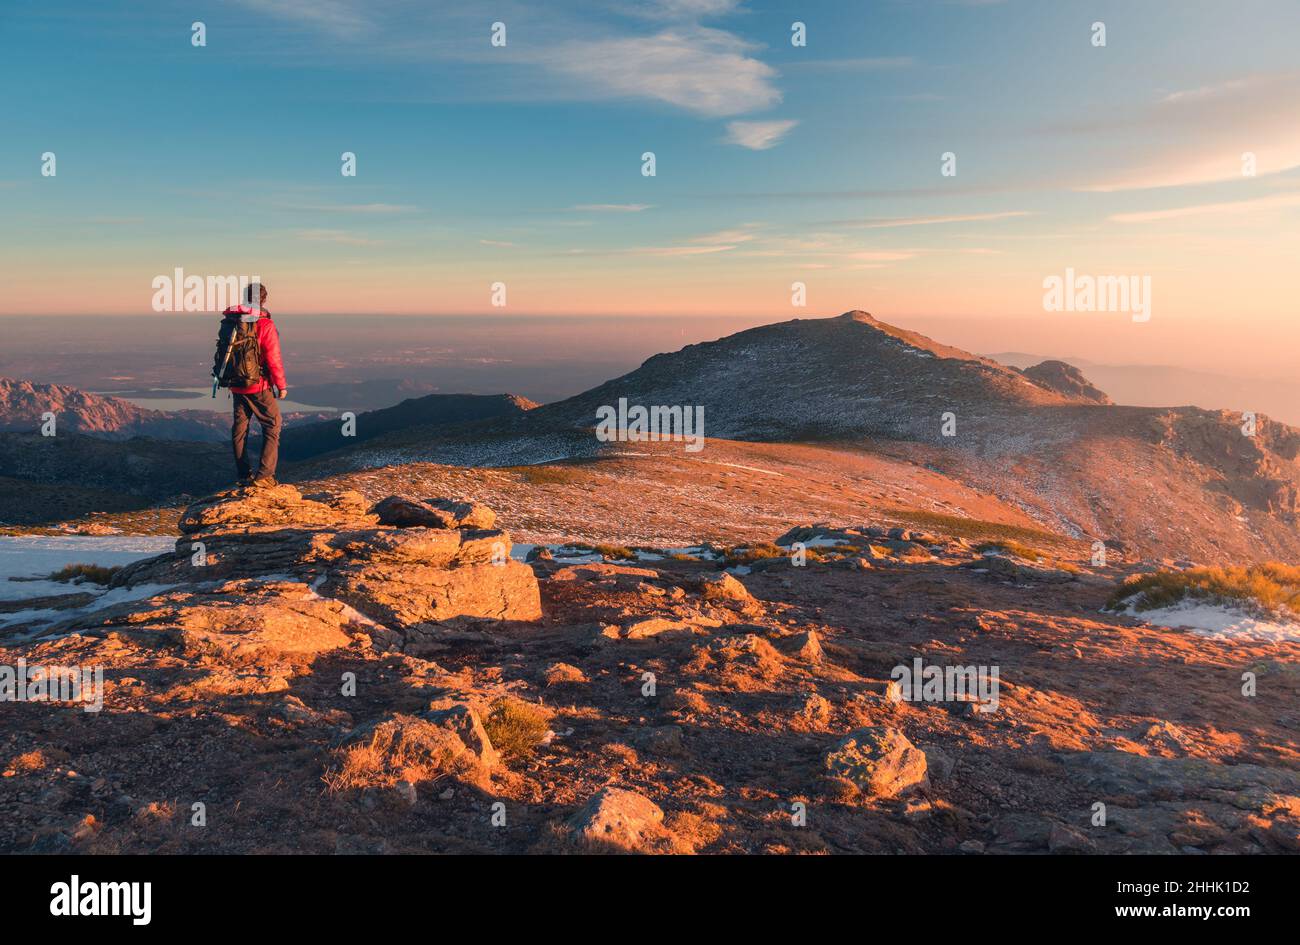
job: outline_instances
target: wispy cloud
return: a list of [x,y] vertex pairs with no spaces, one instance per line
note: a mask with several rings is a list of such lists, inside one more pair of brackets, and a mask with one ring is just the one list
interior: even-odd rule
[[380,203],[369,203],[367,204],[292,204],[284,205],[282,209],[291,211],[371,215],[395,215],[416,212],[419,208],[411,205]]
[[775,146],[798,124],[798,120],[776,120],[772,121],[733,121],[728,123],[726,140],[730,143],[754,150],[766,150]]
[[1114,214],[1108,217],[1111,222],[1124,223],[1142,223],[1201,216],[1248,215],[1270,210],[1300,206],[1300,194],[1287,193],[1252,199],[1202,204],[1162,210]]
[[623,97],[656,100],[708,117],[722,117],[770,107],[780,102],[782,96],[773,83],[777,71],[750,55],[757,47],[726,31],[688,24],[647,36],[626,36],[565,42],[535,58],[549,70],[577,81],[590,97]]
[[590,212],[629,213],[640,212],[651,208],[655,205],[630,203],[632,204],[581,204],[570,207],[571,211]]
[[782,63],[782,67],[795,71],[836,72],[851,72],[874,71],[908,68],[914,64],[912,57],[860,57],[855,58],[821,59],[797,59]]
[[1259,176],[1300,167],[1300,124],[1296,120],[1296,102],[1300,100],[1300,72],[1249,75],[1211,85],[1171,93],[1145,107],[1052,130],[1096,136],[1112,136],[1120,142],[1136,136],[1163,144],[1142,149],[1124,148],[1122,153],[1141,153],[1142,158],[1126,167],[1120,167],[1077,189],[1086,191],[1107,192],[1192,185],[1242,179],[1245,153],[1253,154]]
[[341,37],[353,36],[359,32],[369,31],[372,25],[368,17],[360,12],[359,5],[343,0],[239,0],[243,5],[258,12],[299,23],[306,23]]
[[699,245],[695,246],[657,246],[595,251],[577,249],[568,251],[568,255],[674,257],[706,255],[735,249],[735,245]]
[[968,222],[997,220],[1024,217],[1034,215],[1029,211],[1004,211],[991,213],[878,219],[859,222],[849,222],[840,224],[851,228],[875,229],[948,224]]
[[316,242],[335,243],[360,246],[371,245],[380,245],[383,241],[375,240],[354,234],[348,231],[339,229],[317,229],[297,229],[293,234],[295,239],[308,242]]
[[690,243],[712,245],[730,244],[733,246],[739,243],[751,241],[755,238],[753,227],[743,227],[745,228],[729,229],[690,238]]
[[[554,0],[536,9],[504,0],[491,12],[480,12],[472,5],[397,3],[385,5],[366,0],[240,0],[249,9],[328,34],[341,50],[349,45],[430,66],[440,63],[490,65],[491,74],[483,73],[472,94],[513,98],[569,100],[635,99],[661,102],[705,117],[726,117],[766,108],[780,102],[776,70],[756,57],[761,46],[708,22],[743,11],[739,0],[616,0],[596,5],[586,0]],[[510,27],[508,47],[488,49],[486,26],[499,17]],[[470,31],[478,29],[482,43],[469,42]]]

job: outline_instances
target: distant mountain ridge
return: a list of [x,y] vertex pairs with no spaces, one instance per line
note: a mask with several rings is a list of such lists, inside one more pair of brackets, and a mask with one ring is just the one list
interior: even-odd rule
[[290,460],[301,460],[334,450],[356,446],[389,434],[397,434],[406,439],[437,435],[439,427],[476,421],[516,417],[536,407],[535,403],[517,395],[430,394],[422,397],[407,399],[396,405],[356,415],[354,436],[343,435],[343,420],[330,420],[287,427],[281,435],[281,457]]
[[1020,509],[1054,532],[1160,556],[1194,555],[1204,560],[1261,560],[1270,557],[1300,557],[1297,513],[1300,509],[1300,431],[1269,419],[1190,407],[1119,407],[1072,365],[1049,362],[1017,370],[853,311],[833,318],[802,319],[764,326],[647,359],[638,369],[584,393],[522,414],[425,439],[391,434],[340,456],[332,469],[377,467],[421,461],[457,465],[509,466],[621,455],[638,450],[634,444],[596,441],[597,411],[626,398],[629,404],[703,407],[706,438],[777,443],[812,443],[897,457]]
[[8,378],[0,378],[0,432],[40,432],[45,413],[54,413],[57,431],[83,434],[111,439],[125,439],[137,436],[150,436],[162,439],[215,441],[228,436],[229,421],[226,415],[197,410],[171,412],[146,409],[120,398],[89,393],[74,387],[56,384],[42,384]]
[[974,418],[1043,406],[1059,406],[1089,402],[1036,382],[1010,367],[884,323],[863,311],[851,311],[835,318],[794,320],[759,327],[648,359],[636,370],[574,397],[538,408],[526,417],[528,426],[593,426],[597,409],[625,397],[635,405],[674,404],[704,406],[706,435],[714,437],[762,440],[816,440],[865,435],[905,438],[937,436],[944,412],[956,412]]

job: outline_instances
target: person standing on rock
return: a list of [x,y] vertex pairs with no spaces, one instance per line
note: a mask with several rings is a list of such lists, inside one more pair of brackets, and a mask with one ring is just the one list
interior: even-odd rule
[[[213,367],[214,393],[217,386],[228,388],[233,397],[232,444],[240,484],[257,487],[274,485],[282,421],[277,398],[285,399],[288,389],[281,354],[278,330],[264,306],[269,293],[263,284],[254,282],[245,289],[245,303],[225,309],[220,327]],[[255,476],[245,450],[250,418],[256,418],[262,431],[262,447]]]

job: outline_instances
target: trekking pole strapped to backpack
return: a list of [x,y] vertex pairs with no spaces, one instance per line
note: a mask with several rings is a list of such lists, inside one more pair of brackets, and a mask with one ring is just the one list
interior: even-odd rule
[[221,349],[221,339],[219,331],[217,354],[214,358],[214,380],[217,386],[236,389],[254,387],[264,376],[260,344],[255,320],[246,323],[242,318],[235,320],[227,318],[222,327],[230,324],[230,333],[223,356]]

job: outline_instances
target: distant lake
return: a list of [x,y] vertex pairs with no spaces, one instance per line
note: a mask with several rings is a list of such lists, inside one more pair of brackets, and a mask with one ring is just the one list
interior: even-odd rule
[[[211,387],[203,388],[156,388],[122,391],[93,391],[98,394],[122,399],[142,408],[165,411],[188,410],[204,410],[221,413],[230,412],[232,399],[227,391],[219,389],[215,398],[211,396]],[[334,413],[339,411],[338,407],[303,404],[290,399],[278,401],[282,412]]]

